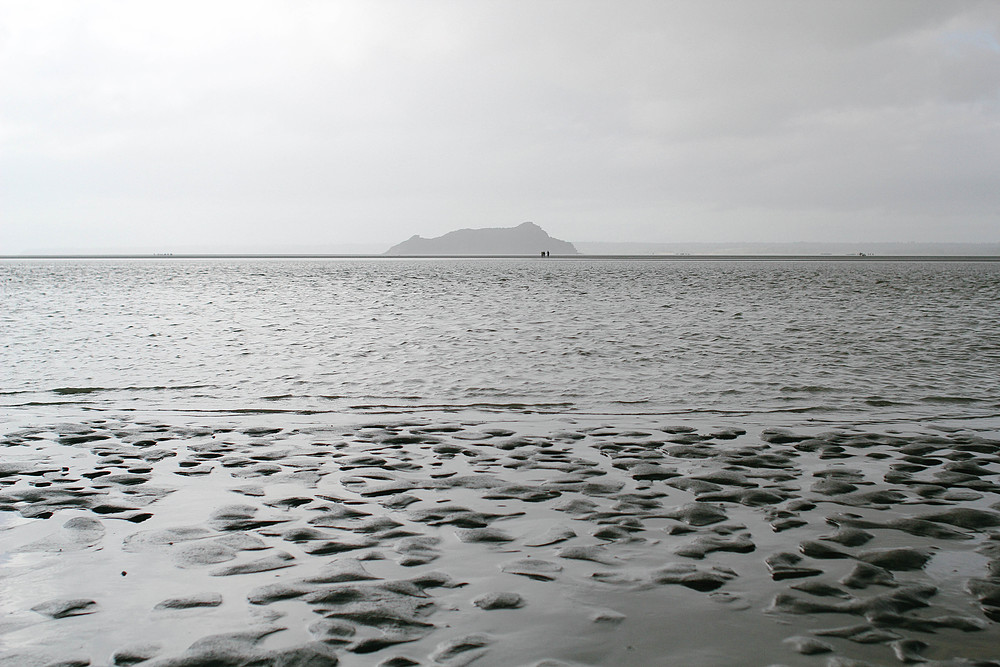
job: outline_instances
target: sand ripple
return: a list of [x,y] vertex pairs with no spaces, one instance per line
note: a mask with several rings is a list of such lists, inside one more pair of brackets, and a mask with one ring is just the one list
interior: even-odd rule
[[[596,422],[450,420],[426,418],[344,427],[166,423],[119,419],[33,427],[1,436],[0,497],[6,590],[0,632],[16,648],[0,655],[0,664],[138,664],[164,667],[224,665],[589,664],[655,664],[673,653],[679,664],[814,664],[810,655],[830,656],[828,664],[896,664],[965,658],[969,664],[991,664],[1000,635],[1000,439],[970,430],[875,432],[853,427],[829,430],[656,423],[651,417],[623,428]],[[730,628],[723,635],[698,633],[704,625]]]

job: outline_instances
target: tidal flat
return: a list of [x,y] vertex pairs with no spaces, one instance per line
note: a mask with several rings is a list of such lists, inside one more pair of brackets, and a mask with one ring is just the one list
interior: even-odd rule
[[140,665],[157,667],[498,666],[836,667],[1000,664],[1000,422],[998,415],[1000,263],[995,262],[578,260],[102,260],[0,261],[0,667]]
[[0,436],[0,578],[0,666],[141,665],[152,667],[383,665],[762,665],[1000,665],[1000,433],[989,423],[764,424],[747,420],[428,412],[325,422],[305,416],[133,414],[8,427]]

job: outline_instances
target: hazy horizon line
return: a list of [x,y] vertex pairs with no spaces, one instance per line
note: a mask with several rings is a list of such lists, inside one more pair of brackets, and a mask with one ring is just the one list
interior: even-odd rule
[[[960,255],[985,256],[1000,255],[1000,242],[880,241],[682,241],[661,242],[640,241],[570,241],[582,255],[672,255],[690,253],[708,255],[769,255],[876,254],[933,256],[940,255]],[[382,243],[331,243],[318,245],[289,244],[271,245],[257,244],[238,246],[182,246],[151,248],[147,246],[80,248],[33,248],[14,253],[0,253],[0,258],[62,257],[201,256],[383,256],[393,245]],[[472,253],[464,256],[490,256]],[[515,256],[533,256],[527,253]]]

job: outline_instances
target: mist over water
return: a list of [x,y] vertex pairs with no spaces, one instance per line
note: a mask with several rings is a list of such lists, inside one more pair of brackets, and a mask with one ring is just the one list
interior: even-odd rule
[[366,410],[444,406],[571,412],[797,411],[924,417],[995,413],[1000,347],[995,305],[1000,302],[1000,265],[987,263],[937,263],[742,261],[670,262],[629,261],[451,260],[283,261],[156,261],[10,262],[0,265],[3,300],[0,384],[5,407],[66,403],[94,407],[226,410]]

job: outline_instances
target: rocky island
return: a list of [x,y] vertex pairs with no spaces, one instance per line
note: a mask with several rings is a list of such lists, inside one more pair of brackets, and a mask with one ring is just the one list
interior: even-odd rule
[[509,228],[489,228],[456,230],[435,238],[425,238],[415,235],[409,239],[390,248],[385,254],[393,256],[429,256],[444,255],[451,256],[474,255],[538,255],[543,252],[559,255],[574,255],[579,254],[572,243],[554,238],[533,222],[525,222],[515,227]]

